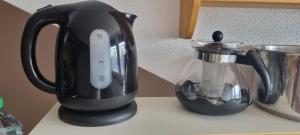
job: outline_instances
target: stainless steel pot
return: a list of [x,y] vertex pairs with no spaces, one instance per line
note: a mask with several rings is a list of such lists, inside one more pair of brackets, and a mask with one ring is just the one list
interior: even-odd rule
[[[255,98],[254,101],[258,106],[271,113],[290,119],[295,120],[300,122],[300,46],[294,45],[264,45],[256,47],[256,48],[260,57],[263,61],[268,70],[270,76],[271,82],[271,90],[274,95],[273,97],[274,103],[270,104],[265,104],[259,100],[259,93],[257,98]],[[259,76],[253,70],[252,86],[255,91],[259,90],[264,88],[261,80]]]

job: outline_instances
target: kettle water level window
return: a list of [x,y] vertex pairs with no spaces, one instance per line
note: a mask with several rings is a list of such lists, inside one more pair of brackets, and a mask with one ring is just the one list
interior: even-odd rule
[[90,79],[91,83],[95,88],[100,89],[107,88],[105,87],[109,86],[112,80],[111,69],[111,61],[109,51],[110,53],[110,44],[109,37],[108,33],[104,30],[100,29],[96,29],[91,33],[90,38]]

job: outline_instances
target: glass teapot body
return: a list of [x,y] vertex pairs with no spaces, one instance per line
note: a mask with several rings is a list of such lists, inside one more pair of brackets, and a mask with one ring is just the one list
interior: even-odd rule
[[224,115],[236,113],[241,111],[245,109],[251,102],[250,92],[248,87],[247,82],[243,73],[240,69],[240,65],[233,63],[215,63],[207,62],[197,59],[192,59],[187,65],[181,74],[179,80],[176,85],[176,95],[180,102],[188,109],[199,113],[211,115]]
[[223,35],[219,30],[213,33],[212,37],[214,41],[193,41],[193,47],[196,51],[195,56],[187,65],[181,74],[175,88],[177,98],[185,108],[198,113],[210,115],[225,115],[237,113],[245,109],[251,102],[251,98],[249,88],[247,84],[248,83],[242,70],[238,62],[242,58],[242,61],[248,61],[247,57],[242,57],[243,52],[237,48],[242,44],[239,42],[221,42]]

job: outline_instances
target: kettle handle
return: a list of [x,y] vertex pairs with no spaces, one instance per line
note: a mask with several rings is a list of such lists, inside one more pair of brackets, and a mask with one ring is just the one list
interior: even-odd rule
[[27,77],[33,85],[45,92],[53,94],[55,93],[55,83],[50,81],[43,76],[38,68],[36,60],[36,56],[35,52],[36,48],[36,42],[38,35],[42,28],[46,26],[47,25],[54,23],[59,24],[60,22],[60,18],[58,12],[55,7],[51,7],[47,6],[47,7],[40,9],[34,14],[30,17],[25,26],[22,37],[21,42],[21,57],[23,68]]
[[246,54],[246,56],[240,55],[238,55],[236,62],[236,63],[241,64],[252,65],[253,67],[259,75],[262,80],[264,85],[264,89],[259,89],[258,92],[258,97],[260,101],[266,104],[272,104],[276,102],[276,99],[272,93],[271,85],[271,81],[269,73],[267,68],[255,50],[249,50]]

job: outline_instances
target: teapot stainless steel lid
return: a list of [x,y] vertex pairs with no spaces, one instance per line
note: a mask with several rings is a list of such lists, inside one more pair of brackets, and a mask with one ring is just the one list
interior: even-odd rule
[[236,61],[237,55],[239,55],[242,53],[236,48],[242,44],[241,42],[234,42],[236,41],[228,42],[221,42],[223,38],[223,33],[220,31],[215,31],[212,35],[212,37],[213,41],[207,41],[195,40],[193,44],[193,48],[197,50],[197,57],[202,60],[206,62],[221,63],[235,63]]

